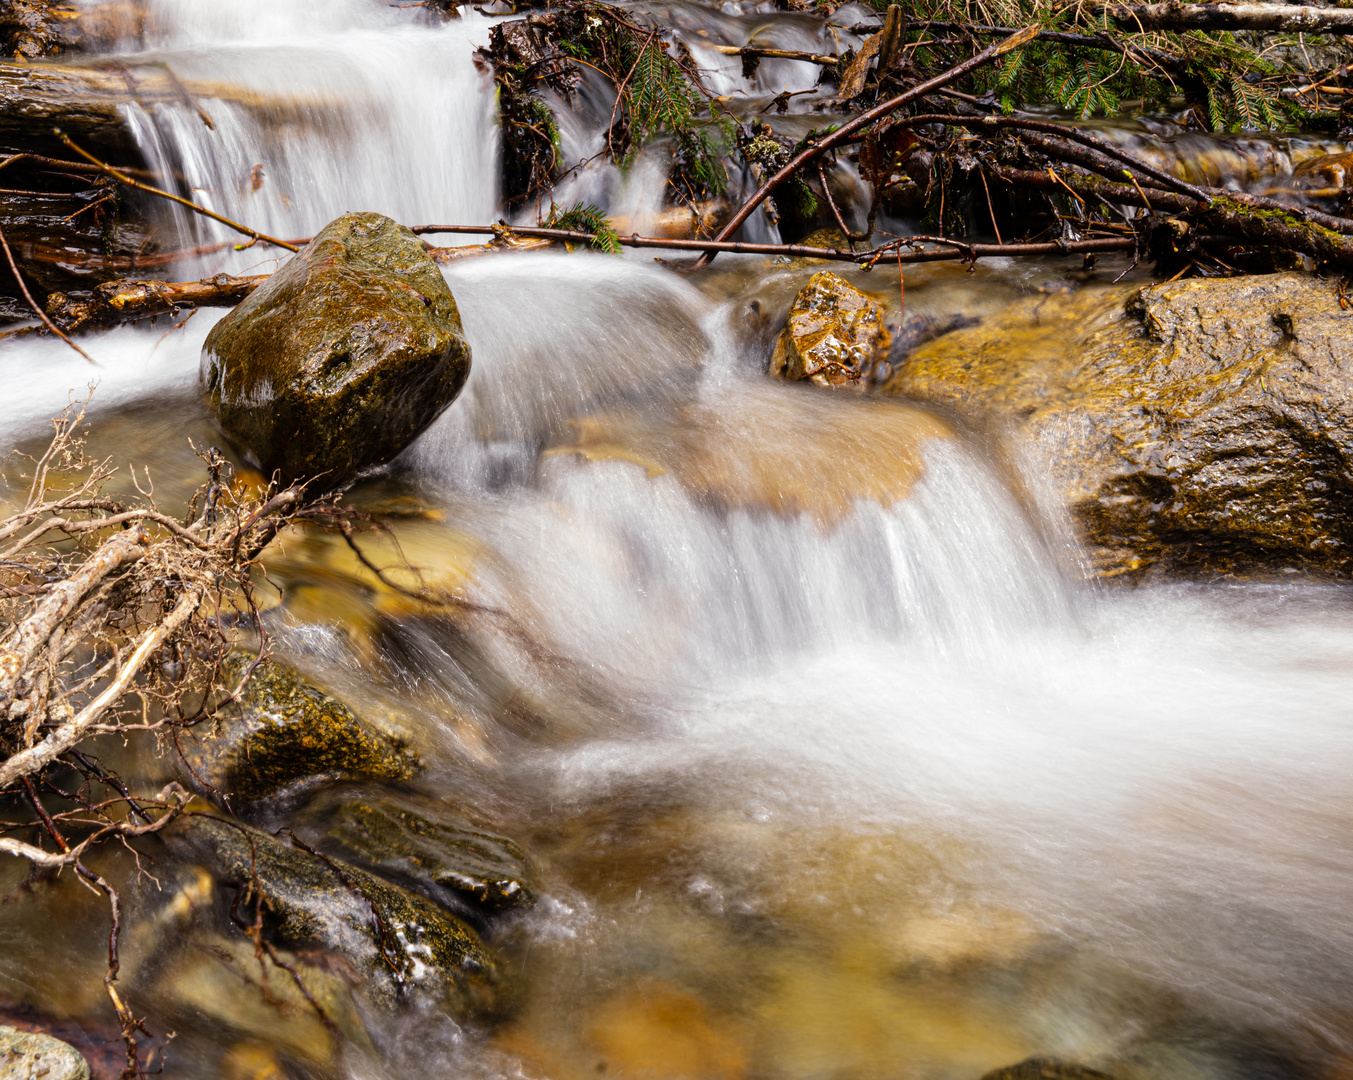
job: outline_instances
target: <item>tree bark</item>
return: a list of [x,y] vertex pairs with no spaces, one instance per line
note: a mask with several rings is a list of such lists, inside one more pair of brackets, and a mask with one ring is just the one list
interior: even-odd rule
[[194,282],[173,283],[153,280],[144,281],[124,280],[108,282],[97,287],[89,297],[73,298],[61,293],[53,293],[46,302],[47,315],[63,332],[74,333],[111,326],[174,312],[183,307],[232,306],[247,296],[270,275],[234,277],[221,274],[211,279]]
[[1304,6],[1295,4],[1247,3],[1183,3],[1175,0],[1141,4],[1108,3],[1102,7],[1123,29],[1232,31],[1239,30],[1346,35],[1353,35],[1353,9]]

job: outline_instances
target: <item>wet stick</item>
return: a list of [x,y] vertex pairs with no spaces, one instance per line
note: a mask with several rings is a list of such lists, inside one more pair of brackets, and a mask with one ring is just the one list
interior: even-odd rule
[[55,134],[67,147],[96,166],[104,173],[125,185],[172,201],[208,218],[217,221],[242,234],[251,238],[251,243],[263,242],[295,252],[300,249],[291,243],[261,233],[182,197],[133,179],[124,173],[102,162],[81,148],[59,129],[55,129]]
[[[913,101],[941,87],[1027,43],[1035,37],[1041,28],[1033,24],[1015,34],[990,46],[968,60],[894,97],[857,117],[802,151],[759,187],[715,237],[715,241],[725,241],[736,232],[752,213],[777,187],[805,165],[867,126]],[[707,248],[694,265],[698,269],[711,261],[718,249]]]
[[79,354],[92,364],[96,363],[93,358],[59,329],[55,325],[34,299],[21,275],[9,245],[1,229],[0,231],[0,245],[3,249],[7,261],[14,277],[27,302],[43,323],[54,333]]

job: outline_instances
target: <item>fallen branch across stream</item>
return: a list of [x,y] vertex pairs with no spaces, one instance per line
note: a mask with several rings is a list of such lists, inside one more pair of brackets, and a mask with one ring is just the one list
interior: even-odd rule
[[[924,96],[999,58],[1033,39],[1040,30],[1036,23],[1013,35],[989,46],[967,60],[934,77],[919,84],[861,114],[818,140],[795,155],[751,195],[714,238],[716,242],[724,242],[737,231],[752,213],[775,189],[808,164],[870,125],[896,112],[907,104]],[[707,246],[695,265],[700,268],[710,262],[719,249]]]
[[[632,234],[615,236],[616,242],[626,247],[702,252],[711,250],[730,253],[807,258],[871,265],[885,254],[889,262],[914,263],[953,260],[967,260],[995,256],[1034,256],[1132,250],[1131,238],[1113,238],[1019,244],[972,244],[956,241],[934,248],[921,248],[922,238],[901,237],[882,246],[855,251],[795,244],[776,244],[649,237]],[[534,227],[429,225],[412,228],[415,234],[457,233],[462,234],[507,234],[574,244],[590,244],[596,239],[593,234],[575,230]],[[902,250],[910,244],[918,245],[911,250]]]

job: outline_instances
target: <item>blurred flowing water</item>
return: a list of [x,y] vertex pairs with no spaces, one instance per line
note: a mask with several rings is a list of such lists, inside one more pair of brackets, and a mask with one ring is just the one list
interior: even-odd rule
[[[375,588],[320,538],[294,539],[267,564],[284,597],[268,618],[278,652],[361,707],[391,701],[411,717],[430,770],[421,787],[478,814],[531,851],[546,899],[491,931],[515,986],[506,1017],[480,1028],[423,1012],[371,1021],[378,1054],[326,1065],[280,1057],[285,1075],[575,1077],[971,1078],[1037,1054],[1079,1061],[1127,1078],[1349,1077],[1353,1065],[1353,604],[1340,586],[1220,584],[1104,590],[1084,583],[1070,530],[1043,495],[1036,466],[920,407],[772,384],[762,375],[770,341],[761,312],[781,310],[816,267],[723,258],[703,277],[683,278],[642,258],[552,254],[464,260],[446,270],[475,356],[464,394],[387,472],[362,482],[351,498],[386,522],[409,562],[468,602],[462,611],[432,617]],[[205,99],[214,133],[185,105],[129,112],[128,122],[156,166],[184,174],[205,203],[277,235],[304,236],[344,210],[379,210],[407,223],[493,220],[496,156],[491,84],[472,64],[491,22],[478,14],[435,26],[366,0],[215,5],[159,0],[147,53],[184,76],[304,102],[300,127],[269,128],[256,112]],[[220,439],[195,389],[199,348],[219,313],[206,309],[178,328],[127,326],[89,339],[97,369],[48,339],[0,342],[0,430],[8,445],[39,446],[46,419],[93,378],[91,452],[149,468],[165,506],[183,502],[202,476],[189,444]],[[101,910],[68,882],[46,903],[87,914],[88,933],[50,935],[44,908],[9,867],[0,930],[0,991],[54,1013],[97,1016]],[[241,1048],[270,1043],[223,984],[170,1045],[168,1075],[240,1078]],[[938,265],[907,271],[912,310],[981,314],[1060,271],[991,260],[971,275]],[[685,7],[665,13],[674,23],[735,37],[764,23],[778,46],[817,47],[791,16]],[[203,259],[202,273],[260,265],[273,257],[253,249]],[[137,956],[126,962],[140,1012],[176,989],[136,983]],[[194,244],[231,238],[198,220],[174,221]],[[128,774],[163,783],[171,761],[129,762]],[[897,284],[876,274],[855,280],[883,293]]]

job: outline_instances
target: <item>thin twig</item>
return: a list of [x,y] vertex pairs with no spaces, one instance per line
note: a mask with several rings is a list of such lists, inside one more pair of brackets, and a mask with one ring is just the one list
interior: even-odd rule
[[29,305],[39,318],[49,329],[89,362],[97,366],[97,362],[53,323],[34,299],[23,279],[2,229],[0,229],[0,244],[16,281]]
[[199,214],[219,222],[236,231],[251,238],[253,242],[263,242],[295,252],[300,249],[295,245],[259,232],[182,197],[136,180],[101,161],[81,148],[59,129],[55,129],[56,136],[72,150],[96,166],[107,175],[130,187],[170,200]]

